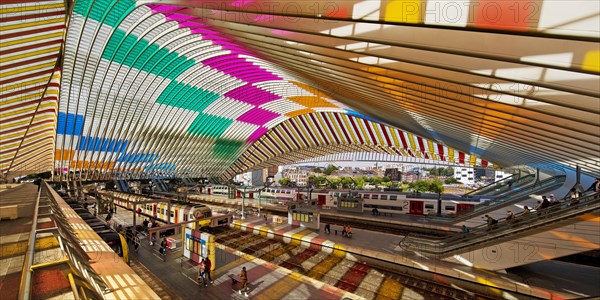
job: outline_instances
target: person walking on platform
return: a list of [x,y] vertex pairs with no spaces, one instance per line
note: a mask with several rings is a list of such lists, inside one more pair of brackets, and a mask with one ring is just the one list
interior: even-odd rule
[[212,264],[211,259],[210,261],[209,257],[207,257],[204,259],[205,273],[205,279],[206,277],[211,284],[213,283],[213,282],[211,274]]
[[330,226],[330,225],[331,224],[327,223],[324,228],[324,231],[328,234],[330,234],[330,229],[331,231]]
[[159,250],[162,255],[166,255],[166,251],[168,243],[166,238],[163,238],[163,239],[160,245],[160,250]]
[[352,228],[348,225],[346,228],[346,237],[351,238],[352,236]]
[[244,266],[241,271],[239,275],[240,281],[240,287],[239,294],[242,294],[242,290],[247,298],[248,295],[247,293],[248,285],[248,279],[247,274],[246,267]]
[[204,259],[202,259],[199,264],[198,274],[198,278],[196,279],[200,282],[198,283],[202,283],[205,288],[207,286],[206,273],[206,267]]

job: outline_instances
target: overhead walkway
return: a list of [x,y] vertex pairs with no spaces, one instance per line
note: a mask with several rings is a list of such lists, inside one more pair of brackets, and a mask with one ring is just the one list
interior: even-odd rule
[[466,234],[460,233],[445,239],[435,241],[408,236],[400,242],[400,246],[406,251],[429,257],[492,270],[499,270],[588,251],[600,248],[600,236],[598,232],[600,223],[600,194],[596,193],[582,198],[577,203],[571,202],[566,202],[541,210],[518,215],[511,220],[500,220],[498,224],[490,226],[484,225],[473,228]]
[[502,179],[473,191],[463,194],[467,197],[476,196],[500,196],[500,195],[511,191],[513,187],[516,188],[520,188],[527,185],[531,183],[535,180],[535,175],[530,174],[523,176],[513,175]]
[[448,223],[454,224],[483,216],[485,214],[519,202],[528,199],[533,194],[543,193],[557,188],[563,185],[566,179],[565,175],[559,175],[538,182],[522,188],[513,186],[510,192],[505,193],[491,200],[483,202],[474,206],[471,210],[462,211],[461,214],[455,217],[448,217],[428,216],[428,219],[435,222]]

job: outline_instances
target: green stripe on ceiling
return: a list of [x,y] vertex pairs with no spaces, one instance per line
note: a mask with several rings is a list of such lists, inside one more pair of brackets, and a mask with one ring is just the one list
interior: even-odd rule
[[156,101],[157,103],[194,111],[201,112],[214,101],[219,98],[220,95],[207,91],[185,84],[174,81],[171,82],[160,95]]
[[245,142],[228,139],[218,138],[215,143],[213,149],[212,153],[215,157],[223,159],[229,159],[233,158],[234,160],[237,159],[237,155],[240,149],[244,144]]
[[90,0],[75,0],[74,12],[83,16],[87,16],[91,6],[91,11],[89,14],[89,18],[116,28],[129,13],[137,7],[136,1],[130,0],[120,0],[116,1],[112,0],[98,0],[94,1]]
[[81,1],[75,1],[75,4],[73,9],[74,13],[84,16],[86,16],[88,13],[91,7],[92,3],[92,1],[86,0],[88,1],[85,0]]
[[[150,44],[146,39],[140,39],[134,35],[127,35],[123,30],[115,30],[108,43],[102,55],[102,58],[135,68],[153,74],[157,76],[174,80],[185,71],[196,64],[195,60],[189,59],[185,56],[180,56],[175,52],[170,52],[167,48],[162,48],[155,44]],[[148,57],[152,57],[150,61],[146,61]]]
[[233,123],[233,120],[228,119],[216,116],[208,115],[200,113],[197,118],[193,121],[188,130],[189,133],[193,134],[209,136],[214,137],[220,137],[224,131],[228,128],[231,123]]

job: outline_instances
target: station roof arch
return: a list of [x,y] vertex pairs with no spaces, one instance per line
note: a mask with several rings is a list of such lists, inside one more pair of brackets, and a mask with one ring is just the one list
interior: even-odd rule
[[[589,175],[600,176],[600,50],[600,4],[593,1],[562,2],[550,1],[522,1],[513,6],[485,0],[450,8],[442,1],[355,1],[315,2],[279,1],[272,3],[249,1],[99,1],[75,1],[70,14],[62,1],[2,3],[2,82],[0,166],[2,173],[35,170],[73,171],[92,174],[116,174],[184,173],[202,177],[224,176],[267,161],[250,161],[251,151],[275,149],[285,145],[263,142],[282,130],[301,130],[288,135],[294,138],[304,129],[297,126],[311,116],[333,116],[333,120],[350,118],[390,132],[405,132],[443,149],[501,166],[526,165],[535,167],[572,168],[578,165]],[[319,144],[320,149],[356,151],[356,143]],[[407,150],[383,144],[375,148],[381,151]]]

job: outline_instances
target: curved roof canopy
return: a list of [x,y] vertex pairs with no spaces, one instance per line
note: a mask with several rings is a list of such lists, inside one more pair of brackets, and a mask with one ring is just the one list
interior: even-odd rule
[[[98,1],[84,0],[74,2],[64,46],[60,100],[55,124],[56,140],[51,135],[49,145],[55,145],[54,168],[92,173],[185,173],[195,176],[229,176],[247,169],[336,152],[366,151],[432,157],[467,164],[487,164],[487,159],[501,166],[522,165],[557,168],[581,166],[585,173],[600,175],[600,95],[599,4],[595,1],[435,1],[338,1],[334,2],[254,1]],[[28,143],[30,134],[14,131],[13,143],[2,141],[2,172],[12,171],[24,163],[19,145]],[[14,78],[4,72],[25,56],[33,64],[42,53],[30,53],[30,40],[23,40],[13,56],[2,61],[3,85],[9,76],[13,84],[27,80],[27,69]],[[2,26],[2,45],[6,45],[23,32],[33,32],[44,26],[64,31],[64,23],[49,25],[50,21],[16,27]],[[31,114],[8,105],[3,94],[2,130],[15,130],[21,126],[31,133],[33,126],[7,125],[6,120]],[[21,16],[18,8],[3,3],[3,14],[9,14],[17,22]],[[39,147],[22,153],[53,155],[46,148]],[[35,38],[33,43],[46,44],[47,35]],[[11,95],[17,98],[27,94],[15,89]],[[48,76],[40,86],[52,86]],[[51,61],[43,66],[55,71]],[[61,5],[55,1],[46,1],[47,5]],[[64,14],[64,6],[54,10]],[[18,105],[26,100],[10,100]]]

